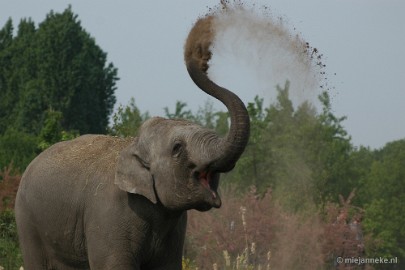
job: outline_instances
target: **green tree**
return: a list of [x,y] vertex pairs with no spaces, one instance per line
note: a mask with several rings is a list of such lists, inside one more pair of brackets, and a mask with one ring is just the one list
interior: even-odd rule
[[220,136],[224,136],[228,132],[229,128],[229,112],[215,111],[213,104],[209,99],[204,104],[204,106],[199,108],[195,114],[189,109],[187,109],[187,105],[185,102],[177,101],[175,107],[174,111],[172,114],[167,106],[164,108],[165,116],[170,119],[185,119],[203,126],[207,128],[215,130]]
[[[367,184],[363,186],[366,189],[365,194],[368,199],[365,205],[366,214],[364,224],[366,231],[370,233],[378,243],[368,252],[371,256],[394,257],[398,257],[399,263],[396,269],[404,269],[405,265],[405,200],[405,140],[400,140],[389,143],[381,150],[376,152],[376,160],[372,163],[370,171],[368,175],[364,180]],[[382,265],[379,269],[395,269],[388,265],[384,268]]]
[[4,26],[0,31],[0,134],[4,133],[9,123],[9,115],[13,108],[16,102],[17,98],[17,93],[13,93],[12,91],[9,91],[8,83],[8,79],[11,75],[11,68],[12,54],[10,50],[11,45],[13,40],[13,24],[11,19],[9,19]]
[[215,129],[216,125],[216,120],[218,116],[217,112],[214,109],[213,102],[208,99],[207,99],[203,107],[200,107],[195,116],[191,117],[195,122],[200,124],[201,125],[210,129]]
[[306,102],[298,106],[296,111],[289,97],[289,82],[287,81],[283,88],[277,87],[278,94],[276,103],[268,108],[268,112],[266,118],[269,123],[266,142],[269,146],[269,165],[264,168],[269,176],[271,186],[274,188],[274,195],[283,205],[287,210],[294,211],[301,211],[313,207],[314,203],[313,197],[315,192],[314,187],[314,172],[310,165],[308,154],[314,150],[310,148],[312,138],[311,133],[315,130],[316,117],[315,110]]
[[327,200],[338,201],[338,195],[341,194],[345,197],[349,196],[350,192],[355,188],[353,176],[352,165],[350,158],[353,148],[351,143],[351,139],[348,135],[342,124],[346,117],[336,117],[332,112],[330,98],[327,92],[323,92],[319,98],[323,106],[323,111],[318,117],[318,123],[315,127],[315,132],[311,133],[314,140],[312,145],[314,154],[311,157],[311,164],[314,171],[315,183],[317,190],[317,200],[321,202],[326,202]]
[[329,97],[326,92],[319,96],[324,108],[320,115],[310,103],[305,102],[294,108],[289,96],[289,81],[283,87],[277,86],[277,101],[265,109],[263,105],[263,99],[257,98],[247,106],[251,122],[251,133],[249,143],[234,171],[229,175],[241,190],[246,190],[248,186],[255,185],[261,193],[271,186],[274,195],[282,201],[288,209],[295,211],[302,209],[314,207],[315,203],[323,203],[330,199],[337,202],[339,193],[347,197],[353,188],[358,186],[350,157],[353,150],[350,139],[342,125],[344,117],[338,118],[332,112]]
[[36,57],[35,34],[35,26],[33,21],[22,19],[18,27],[17,36],[13,38],[11,43],[8,47],[4,49],[2,53],[10,56],[4,79],[4,83],[5,87],[4,92],[6,97],[4,109],[5,115],[2,122],[7,127],[12,127],[24,132],[33,133],[38,132],[40,127],[40,119],[43,107],[41,94],[37,89],[38,85],[35,80],[39,80],[36,72],[37,70],[36,65],[37,61]]
[[115,84],[117,80],[117,70],[111,63],[107,64],[106,55],[96,43],[94,39],[83,29],[79,20],[69,7],[62,13],[55,13],[51,11],[37,29],[32,21],[23,19],[19,24],[17,35],[13,37],[13,29],[11,20],[9,20],[0,32],[0,101],[0,133],[4,133],[7,128],[11,127],[30,134],[38,135],[42,128],[47,110],[51,108],[62,113],[62,126],[64,130],[77,130],[81,133],[105,133],[115,102]]
[[248,144],[244,153],[238,162],[234,173],[232,173],[233,182],[238,183],[240,189],[245,190],[251,185],[256,186],[260,191],[264,191],[269,185],[269,177],[268,170],[265,170],[264,166],[271,166],[270,162],[271,158],[269,150],[269,144],[265,143],[267,138],[265,138],[269,123],[263,106],[263,99],[256,96],[253,102],[248,103],[247,108],[250,117],[251,125],[250,136]]
[[14,168],[22,172],[25,168],[31,161],[39,152],[37,147],[38,143],[38,137],[16,130],[10,127],[4,134],[0,135],[0,168],[2,169],[12,164]]
[[220,136],[224,136],[228,133],[229,129],[229,113],[227,112],[223,112],[219,111],[215,113],[216,118],[215,122],[215,126],[214,128],[216,131]]
[[[107,56],[96,43],[94,39],[83,28],[78,18],[69,7],[63,13],[55,13],[51,11],[37,29],[32,19],[21,19],[17,29],[17,35],[13,35],[13,22],[9,19],[0,31],[0,145],[2,145],[0,160],[0,166],[8,166],[12,160],[16,166],[22,169],[37,151],[38,139],[42,150],[62,137],[66,139],[75,137],[77,133],[106,133],[109,119],[115,103],[115,84],[118,79],[117,70],[111,63],[107,64]],[[58,112],[58,117],[49,115],[51,111]],[[25,147],[11,147],[11,145],[20,145]],[[51,119],[55,120],[51,129]],[[57,127],[61,132],[52,129]],[[28,141],[33,144],[28,146]],[[22,151],[17,153],[17,149]]]
[[254,185],[261,192],[265,192],[269,186],[275,189],[281,190],[283,186],[287,185],[286,181],[288,177],[287,173],[292,171],[287,169],[291,162],[292,154],[296,150],[295,147],[290,147],[294,140],[294,109],[292,103],[289,98],[289,84],[287,81],[283,89],[277,85],[277,90],[278,94],[276,102],[265,109],[263,99],[256,96],[253,102],[248,103],[247,109],[250,117],[251,127],[250,138],[246,149],[235,169],[231,174],[232,182],[237,182],[240,190],[246,190],[249,186]]
[[50,109],[46,113],[45,117],[44,125],[39,135],[39,142],[38,147],[40,150],[44,150],[57,142],[69,140],[73,139],[79,136],[78,132],[74,131],[70,131],[68,132],[63,130],[61,123],[62,117],[62,112],[54,111]]
[[135,104],[135,100],[132,96],[128,105],[124,108],[122,105],[118,107],[118,111],[113,115],[113,124],[111,129],[110,134],[117,136],[125,137],[130,136],[136,136],[140,127],[142,123],[150,117],[148,112],[142,114],[139,109]]
[[191,110],[186,110],[187,104],[187,103],[179,101],[176,101],[175,108],[174,112],[172,114],[167,106],[164,109],[166,117],[170,119],[184,119],[189,120],[195,122],[196,120]]
[[37,48],[40,61],[38,65],[38,72],[43,81],[46,97],[45,103],[52,106],[55,110],[61,111],[63,115],[62,127],[66,130],[78,130],[81,134],[90,133],[105,133],[108,125],[108,119],[111,114],[116,100],[114,94],[117,77],[117,70],[111,63],[106,65],[106,53],[102,51],[95,41],[82,27],[80,22],[69,7],[61,14],[50,12],[43,23],[41,23],[37,32]]
[[368,177],[371,171],[372,165],[376,159],[376,151],[371,150],[369,147],[360,146],[359,148],[355,148],[353,152],[350,155],[350,162],[353,164],[352,169],[353,180],[350,186],[356,187],[357,191],[356,192],[356,196],[354,197],[353,204],[363,206],[368,203],[370,199],[368,189],[369,184],[368,181]]

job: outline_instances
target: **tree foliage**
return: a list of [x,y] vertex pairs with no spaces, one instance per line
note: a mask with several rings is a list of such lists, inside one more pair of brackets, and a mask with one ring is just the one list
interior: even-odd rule
[[382,149],[375,152],[375,160],[371,163],[369,171],[363,179],[364,183],[364,198],[366,214],[364,222],[366,230],[372,234],[378,245],[374,245],[371,249],[371,254],[375,256],[394,257],[398,257],[400,264],[398,269],[403,269],[405,265],[405,200],[405,140],[400,140],[389,143]]
[[282,197],[284,202],[293,211],[308,207],[312,207],[313,203],[321,204],[330,199],[337,201],[337,194],[348,195],[352,188],[349,178],[341,179],[342,174],[351,172],[350,163],[346,161],[352,150],[350,140],[341,124],[344,118],[337,118],[331,113],[329,98],[326,92],[320,96],[323,106],[323,112],[319,115],[313,106],[307,102],[302,103],[295,109],[289,97],[289,82],[282,87],[277,87],[278,96],[276,102],[267,107],[263,105],[263,99],[257,98],[247,106],[251,121],[251,136],[246,150],[242,156],[235,169],[229,176],[233,182],[237,182],[241,189],[245,190],[251,185],[256,186],[259,191],[264,191],[269,187],[273,188],[276,196]]
[[[12,145],[7,140],[15,140],[15,144],[25,145],[28,140],[31,146],[17,155],[13,154],[13,149],[5,146],[1,150],[0,163],[1,167],[7,166],[10,162],[22,169],[26,166],[28,161],[40,151],[59,140],[73,137],[77,134],[94,133],[106,133],[110,116],[116,100],[114,94],[117,78],[117,70],[111,63],[107,63],[107,54],[96,44],[95,39],[83,29],[77,15],[68,7],[63,13],[50,12],[42,23],[37,27],[31,19],[22,19],[14,36],[13,20],[9,19],[0,31],[0,140],[0,144]],[[33,143],[36,139],[40,145],[36,150]],[[10,134],[18,135],[11,139]],[[54,134],[49,133],[53,127]]]
[[116,136],[126,137],[129,136],[136,136],[140,127],[142,123],[150,117],[148,112],[142,114],[139,109],[136,105],[134,98],[131,98],[129,104],[124,107],[121,104],[118,108],[117,111],[113,116],[113,124],[111,128],[109,133]]
[[107,64],[106,55],[96,43],[94,39],[83,29],[79,20],[69,7],[62,13],[55,13],[51,11],[37,29],[31,20],[22,19],[18,27],[17,34],[14,38],[12,21],[10,19],[0,32],[0,59],[1,71],[0,86],[1,104],[0,126],[3,131],[11,125],[18,130],[33,134],[39,134],[47,110],[51,109],[62,113],[62,126],[64,130],[76,130],[82,133],[105,133],[108,125],[108,118],[111,114],[115,103],[114,91],[117,79],[117,70],[111,63]]
[[35,136],[16,130],[10,127],[4,134],[0,135],[0,164],[1,168],[7,167],[11,163],[15,169],[20,170],[24,169],[33,158],[39,153],[37,145],[38,145],[38,138]]

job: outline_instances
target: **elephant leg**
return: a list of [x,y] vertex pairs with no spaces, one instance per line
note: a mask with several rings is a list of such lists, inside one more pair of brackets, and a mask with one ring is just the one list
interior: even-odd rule
[[[23,219],[19,219],[18,228],[19,241],[23,259],[23,264],[24,269],[31,270],[41,269],[46,270],[56,269],[61,270],[77,270],[79,267],[70,266],[62,262],[55,257],[55,255],[50,253],[49,250],[37,231],[35,226],[31,225],[32,223]],[[89,269],[88,265],[82,265],[80,269]]]
[[89,259],[90,265],[90,269],[107,270],[141,270],[140,266],[133,263],[129,262],[124,258],[115,258],[117,257],[112,258],[112,257],[108,258],[108,254],[104,259],[95,259],[90,257]]
[[88,245],[88,258],[90,269],[105,270],[141,270],[140,266],[134,260],[132,256],[128,252],[125,248],[125,243],[119,248],[113,245],[106,243],[99,242],[96,247],[91,241]]
[[49,260],[46,253],[45,248],[43,247],[41,239],[35,229],[26,222],[23,229],[18,228],[19,240],[22,254],[24,265],[24,269],[48,269],[47,263]]

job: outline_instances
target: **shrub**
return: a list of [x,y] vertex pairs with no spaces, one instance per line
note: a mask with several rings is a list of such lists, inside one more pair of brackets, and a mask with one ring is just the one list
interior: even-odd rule
[[8,209],[0,212],[0,265],[6,269],[18,269],[22,264],[22,257],[19,249],[17,232],[14,214],[12,210]]
[[23,171],[27,165],[31,162],[38,153],[38,138],[32,135],[28,134],[13,129],[9,129],[2,135],[0,135],[0,170],[12,163],[13,164],[13,168],[19,171]]
[[14,207],[15,198],[18,188],[20,182],[21,176],[12,174],[13,168],[12,170],[12,165],[7,166],[9,167],[4,168],[4,170],[0,172],[0,211],[2,211],[6,209],[13,209]]
[[0,171],[0,265],[6,269],[18,269],[22,264],[22,259],[18,243],[18,238],[15,219],[13,209],[16,195],[21,177],[18,175],[12,175],[12,166],[10,165],[2,171]]
[[[315,209],[299,212],[292,212],[283,208],[281,203],[274,199],[270,189],[261,197],[253,187],[248,193],[238,197],[234,189],[227,189],[222,192],[223,204],[221,210],[214,210],[203,213],[190,210],[184,256],[194,263],[193,268],[186,269],[246,269],[254,270],[259,269],[337,269],[356,269],[354,265],[335,265],[336,256],[356,257],[364,255],[363,240],[358,238],[361,233],[361,223],[353,223],[360,220],[362,212],[350,205],[351,198],[342,201],[342,205],[328,204],[323,214]],[[343,216],[339,213],[349,213]]]

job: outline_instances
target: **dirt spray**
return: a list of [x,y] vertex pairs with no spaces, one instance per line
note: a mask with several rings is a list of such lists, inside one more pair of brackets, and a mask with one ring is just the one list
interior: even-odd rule
[[317,49],[312,47],[297,33],[289,27],[285,19],[273,16],[268,8],[251,6],[238,1],[221,1],[220,5],[210,10],[208,14],[199,20],[206,22],[199,24],[209,28],[201,38],[209,37],[209,42],[205,41],[200,43],[204,49],[199,48],[199,52],[206,52],[209,45],[209,57],[206,53],[204,70],[208,69],[207,61],[209,61],[209,68],[208,73],[213,80],[217,81],[216,75],[221,68],[221,61],[231,61],[233,66],[237,66],[244,73],[233,75],[239,80],[246,78],[254,81],[253,89],[268,99],[274,99],[276,85],[283,87],[286,81],[290,81],[290,97],[296,106],[307,100],[316,105],[317,97],[322,89],[327,87],[324,79],[325,75],[324,70],[325,66],[321,60],[322,56]]

